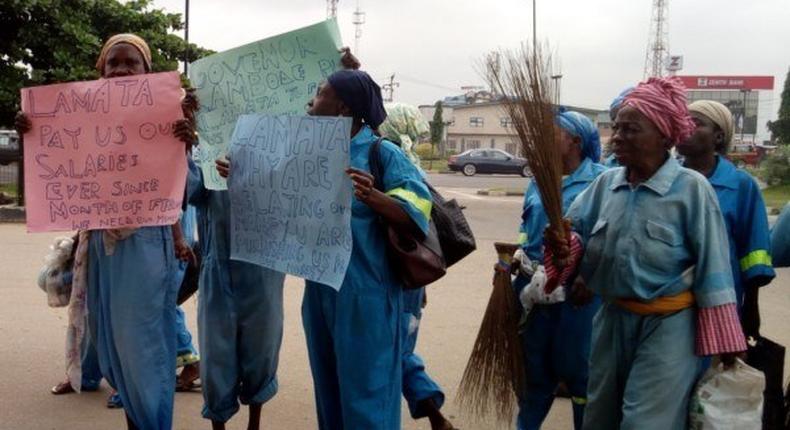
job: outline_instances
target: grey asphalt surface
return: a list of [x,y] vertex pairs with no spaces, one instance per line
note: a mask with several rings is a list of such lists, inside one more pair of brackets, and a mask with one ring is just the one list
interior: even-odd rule
[[[50,387],[63,378],[63,356],[66,310],[47,308],[45,296],[34,283],[47,247],[58,234],[27,234],[23,225],[0,224],[0,289],[3,299],[0,303],[0,430],[25,429],[101,430],[122,428],[122,412],[104,408],[109,389],[104,383],[100,392],[54,396],[49,393]],[[475,177],[446,177],[440,185],[432,178],[446,197],[457,197],[467,208],[467,215],[478,239],[478,249],[428,290],[428,305],[424,313],[417,350],[425,361],[429,372],[446,391],[447,401],[443,409],[457,427],[466,430],[490,430],[503,428],[493,423],[476,421],[461,411],[454,401],[458,385],[475,338],[490,294],[491,271],[495,258],[493,241],[510,241],[515,239],[522,199],[515,197],[487,197],[474,195],[476,187],[490,187],[492,183],[511,183],[523,178]],[[264,429],[316,429],[313,393],[300,314],[303,281],[288,277],[285,290],[285,330],[280,360],[279,393],[263,410]],[[790,271],[782,269],[776,282],[761,292],[764,335],[785,345],[790,345],[790,320],[787,316],[790,305]],[[208,429],[211,425],[200,417],[202,398],[199,393],[176,393],[174,429]],[[569,401],[560,398],[555,404],[543,428],[549,430],[572,429]],[[403,429],[430,429],[427,420],[412,421],[404,404],[403,411]],[[196,339],[196,302],[192,298],[185,306],[189,325]],[[242,410],[228,425],[229,429],[245,429],[246,411]]]
[[470,189],[497,188],[525,188],[529,178],[524,178],[518,175],[497,175],[479,174],[469,177],[465,176],[461,173],[451,173],[433,174],[428,175],[432,185],[440,187],[465,188]]

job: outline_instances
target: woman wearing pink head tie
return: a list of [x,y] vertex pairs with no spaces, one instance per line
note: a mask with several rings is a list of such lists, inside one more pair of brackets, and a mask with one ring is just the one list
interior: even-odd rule
[[[616,158],[622,167],[606,171],[578,197],[569,209],[568,218],[584,246],[584,254],[579,267],[581,276],[588,286],[605,301],[593,322],[588,398],[584,419],[584,429],[675,430],[687,428],[688,401],[698,373],[701,356],[720,355],[725,363],[732,363],[736,353],[747,349],[738,318],[724,222],[714,191],[703,176],[680,165],[669,153],[672,147],[689,136],[695,128],[686,106],[685,88],[675,79],[651,79],[637,86],[625,99],[616,117],[612,141]],[[560,257],[568,254],[569,244],[547,234],[546,246]]]

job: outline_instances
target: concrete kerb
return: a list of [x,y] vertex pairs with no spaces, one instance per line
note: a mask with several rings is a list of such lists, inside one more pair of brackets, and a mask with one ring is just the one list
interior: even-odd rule
[[479,195],[493,197],[518,196],[523,196],[525,192],[516,190],[492,189],[480,189],[482,190],[477,190],[476,194]]
[[0,206],[0,223],[23,223],[26,221],[25,208],[15,205],[6,205],[4,206]]

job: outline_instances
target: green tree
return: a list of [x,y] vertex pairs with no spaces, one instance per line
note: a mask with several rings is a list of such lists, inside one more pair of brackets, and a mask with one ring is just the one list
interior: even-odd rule
[[790,70],[789,68],[784,84],[784,88],[781,95],[781,105],[778,113],[778,117],[776,121],[769,121],[768,127],[772,134],[772,139],[779,144],[786,145],[790,145]]
[[152,49],[153,71],[176,70],[179,62],[184,60],[189,51],[189,62],[213,52],[191,44],[187,47],[186,41],[172,32],[183,29],[181,14],[174,14],[152,8],[152,0],[136,0],[125,2],[114,0],[5,0],[0,3],[0,127],[10,127],[19,108],[19,91],[21,87],[69,81],[93,79],[99,77],[94,65],[104,41],[116,33],[134,32],[144,38]]
[[430,123],[431,156],[429,163],[429,170],[431,170],[433,162],[435,146],[441,143],[444,131],[443,112],[442,102],[438,100],[435,104],[435,109],[432,121]]

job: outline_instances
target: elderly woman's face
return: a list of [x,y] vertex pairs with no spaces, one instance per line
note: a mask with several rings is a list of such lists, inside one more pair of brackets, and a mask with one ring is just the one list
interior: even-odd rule
[[618,162],[625,167],[631,167],[644,164],[648,160],[663,159],[670,146],[655,125],[636,109],[626,105],[619,110],[613,128],[614,134],[611,140],[613,150]]
[[328,82],[324,82],[319,87],[316,95],[308,102],[307,107],[308,107],[307,114],[313,116],[337,116],[346,115],[347,111],[344,104],[333,88]]
[[103,75],[104,78],[109,78],[134,75],[145,74],[146,72],[144,59],[140,51],[131,45],[126,43],[119,43],[111,47],[105,61]]

